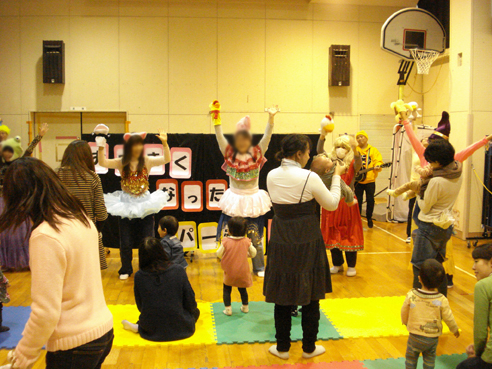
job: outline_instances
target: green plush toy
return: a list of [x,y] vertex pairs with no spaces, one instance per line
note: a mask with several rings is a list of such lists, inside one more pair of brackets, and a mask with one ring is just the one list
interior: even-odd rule
[[22,156],[23,152],[23,150],[21,146],[21,137],[19,136],[15,136],[17,137],[7,139],[1,143],[2,147],[3,148],[7,147],[11,147],[13,149],[14,153],[12,160],[16,159]]

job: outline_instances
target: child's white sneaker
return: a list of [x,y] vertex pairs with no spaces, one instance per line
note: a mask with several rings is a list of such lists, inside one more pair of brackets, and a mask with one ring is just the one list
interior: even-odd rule
[[270,347],[268,351],[273,355],[283,360],[288,360],[289,358],[289,352],[279,352],[276,345],[274,345]]
[[119,277],[120,280],[127,280],[129,278],[129,274],[120,274]]
[[249,306],[247,305],[242,305],[240,309],[243,313],[248,313],[249,311]]
[[343,271],[344,269],[343,265],[341,266],[334,266],[331,268],[330,269],[330,273],[332,274],[336,274]]
[[306,359],[312,358],[320,355],[324,354],[326,351],[324,347],[319,345],[314,346],[316,347],[314,351],[311,353],[309,353],[303,352],[302,357]]
[[412,239],[411,240],[411,236],[407,237],[408,238],[404,241],[408,244],[410,244]]
[[346,274],[347,277],[352,277],[356,276],[357,273],[355,268],[349,267],[348,268]]
[[225,311],[224,309],[223,313],[228,316],[232,316],[232,308],[230,305],[229,307],[225,307]]
[[257,271],[257,276],[260,278],[264,278],[265,276],[265,272],[263,271],[259,271],[258,273]]

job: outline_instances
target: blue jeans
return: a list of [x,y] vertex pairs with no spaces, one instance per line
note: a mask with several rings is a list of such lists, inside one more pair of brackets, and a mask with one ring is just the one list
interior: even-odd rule
[[105,359],[111,351],[114,337],[113,329],[112,329],[100,338],[78,347],[69,350],[49,352],[46,355],[46,369],[100,369]]
[[133,272],[132,262],[133,256],[133,249],[138,248],[141,242],[147,237],[155,237],[154,220],[154,215],[152,214],[142,219],[138,218],[131,219],[125,218],[120,218],[119,223],[120,247],[120,256],[122,265],[119,271],[119,274],[126,274],[131,275]]
[[[435,259],[441,263],[443,263],[446,259],[446,245],[452,234],[453,228],[451,225],[447,230],[437,226],[432,223],[424,222],[418,219],[420,211],[418,204],[416,204],[413,218],[418,228],[412,234],[414,243],[413,252],[411,260],[413,266],[414,276],[413,288],[420,288],[421,286],[418,280],[418,275],[420,271],[420,267],[425,260],[430,259]],[[447,294],[447,277],[439,288],[439,292],[446,296]]]

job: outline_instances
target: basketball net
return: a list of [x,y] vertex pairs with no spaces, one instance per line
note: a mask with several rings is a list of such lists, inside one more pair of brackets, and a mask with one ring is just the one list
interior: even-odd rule
[[433,62],[437,59],[440,54],[439,52],[434,50],[418,49],[410,49],[410,52],[417,66],[417,74],[429,74],[430,67],[432,66]]

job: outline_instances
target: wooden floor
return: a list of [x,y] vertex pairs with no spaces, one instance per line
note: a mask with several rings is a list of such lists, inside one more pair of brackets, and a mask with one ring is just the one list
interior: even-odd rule
[[[404,242],[406,224],[375,223],[374,229],[365,229],[366,249],[359,253],[356,278],[348,278],[340,274],[333,276],[333,293],[326,298],[372,297],[377,296],[403,296],[411,288],[412,274],[408,268],[411,246]],[[242,345],[204,345],[192,347],[178,346],[155,348],[114,348],[102,368],[108,369],[113,368],[125,369],[130,368],[190,368],[269,365],[287,363],[268,354],[267,349],[272,344],[244,344]],[[449,291],[449,300],[462,333],[459,339],[451,335],[441,337],[438,349],[438,355],[464,352],[466,345],[472,342],[473,290],[475,279],[471,269],[472,265],[471,252],[463,241],[453,239],[457,269],[455,276],[455,287]],[[316,362],[323,362],[385,358],[395,358],[404,356],[406,345],[406,337],[394,338],[370,338],[346,339],[320,342],[327,350],[326,354],[312,360]],[[222,286],[222,272],[214,254],[198,254],[187,270],[192,285],[199,300],[209,302],[221,302]],[[103,272],[103,281],[107,304],[134,304],[133,287],[133,277],[126,281],[119,281],[117,272],[119,265],[118,251],[113,250],[109,262],[109,269]],[[28,306],[30,302],[30,272],[6,274],[11,282],[12,306]],[[249,291],[250,301],[262,301],[262,279],[255,277],[253,286]],[[305,362],[301,358],[301,343],[293,343],[288,363]],[[7,350],[0,350],[0,364],[6,362]],[[39,360],[34,368],[44,368],[44,360]],[[239,301],[239,296],[233,294],[235,301]],[[133,267],[138,267],[136,258]]]

